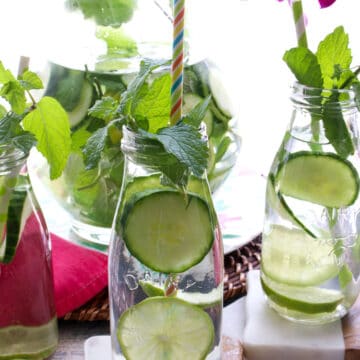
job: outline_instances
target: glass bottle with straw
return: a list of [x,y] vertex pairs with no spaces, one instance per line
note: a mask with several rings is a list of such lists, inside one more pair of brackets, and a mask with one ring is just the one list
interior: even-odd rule
[[[347,314],[360,292],[360,274],[358,213],[360,205],[359,186],[360,182],[359,140],[358,120],[359,116],[358,101],[359,93],[356,89],[358,71],[351,69],[351,50],[348,45],[348,37],[341,25],[323,39],[314,54],[308,47],[301,0],[290,1],[296,28],[298,46],[286,51],[283,58],[297,79],[292,86],[290,99],[292,106],[290,122],[274,159],[269,173],[266,194],[266,205],[262,240],[261,283],[269,305],[284,318],[305,324],[320,324],[335,321]],[[321,2],[332,5],[333,0]]]
[[[113,224],[109,255],[109,288],[112,353],[113,359],[143,360],[151,358],[159,360],[170,359],[220,359],[221,324],[223,297],[223,253],[221,235],[205,170],[199,173],[185,170],[180,178],[187,178],[187,182],[180,181],[176,187],[169,179],[175,173],[182,171],[182,165],[173,167],[173,155],[168,153],[165,147],[155,142],[155,135],[151,135],[151,141],[144,139],[142,131],[137,131],[129,126],[124,126],[121,147],[125,157],[125,174],[117,209]],[[171,71],[171,97],[170,124],[165,131],[174,131],[178,128],[186,129],[182,115],[182,91],[184,0],[174,0],[174,53],[171,68],[165,67],[165,72]],[[187,155],[204,156],[200,153],[193,154],[191,149]],[[198,139],[206,142],[203,133]]]

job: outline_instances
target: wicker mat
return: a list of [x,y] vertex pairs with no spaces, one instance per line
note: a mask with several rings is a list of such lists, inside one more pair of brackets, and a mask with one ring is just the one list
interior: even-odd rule
[[[224,282],[224,305],[227,305],[246,294],[246,275],[249,270],[259,268],[260,264],[261,246],[261,234],[244,246],[225,255],[224,262],[225,271]],[[65,315],[63,320],[91,321],[104,320],[109,320],[109,310],[108,289],[106,288],[91,300],[76,310]]]

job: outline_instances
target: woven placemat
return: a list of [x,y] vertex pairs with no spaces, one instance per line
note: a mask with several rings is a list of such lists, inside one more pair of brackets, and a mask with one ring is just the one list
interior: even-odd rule
[[[253,240],[240,248],[225,255],[224,260],[224,266],[225,270],[224,279],[224,305],[227,305],[245,295],[246,295],[246,275],[249,270],[259,268],[260,264],[261,246],[261,234]],[[109,320],[109,308],[108,289],[106,288],[91,300],[79,308],[67,314],[63,317],[63,320],[92,321],[103,320]]]

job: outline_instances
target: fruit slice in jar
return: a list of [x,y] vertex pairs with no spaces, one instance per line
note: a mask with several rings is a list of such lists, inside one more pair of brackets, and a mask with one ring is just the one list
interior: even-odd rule
[[119,319],[117,331],[117,336],[123,353],[128,360],[151,360],[184,359],[200,360],[205,358],[212,348],[214,339],[214,328],[210,316],[204,311],[198,307],[187,303],[179,299],[168,297],[154,297],[148,298],[125,311]]
[[274,225],[269,232],[264,233],[261,263],[263,273],[268,277],[275,281],[290,285],[303,286],[318,285],[332,278],[338,274],[339,270],[337,263],[337,259],[334,253],[334,246],[331,239],[317,238],[315,239],[300,229],[289,229],[278,225]]
[[301,312],[309,314],[313,314],[334,311],[343,299],[343,295],[340,291],[323,288],[313,287],[300,287],[276,284],[274,283],[269,283],[261,279],[261,284],[265,294],[275,303],[280,306],[286,307],[287,309]]
[[302,200],[307,201],[331,208],[338,208],[351,205],[355,202],[359,192],[359,177],[357,172],[353,165],[347,160],[333,153],[326,153],[301,151],[292,154],[280,165],[275,179],[282,194]]
[[[170,296],[186,301],[188,303],[198,306],[202,308],[207,308],[215,305],[220,304],[223,298],[223,283],[221,283],[217,288],[213,288],[210,292],[206,293],[194,292],[185,291],[181,289],[177,289],[174,295]],[[151,281],[141,280],[140,279],[139,283],[145,294],[150,297],[159,296],[165,296],[165,286]]]
[[135,195],[124,208],[121,220],[124,240],[128,249],[138,260],[151,269],[164,273],[177,273],[185,271],[200,262],[210,250],[214,239],[214,229],[211,211],[206,202],[198,196],[192,194],[184,195],[175,191],[167,190],[156,190],[152,193],[147,192]]
[[273,174],[270,174],[267,181],[267,187],[266,191],[267,193],[268,205],[273,209],[284,219],[288,220],[293,224],[301,228],[312,237],[317,238],[313,231],[310,230],[309,226],[306,226],[293,212],[288,205],[281,193],[276,191],[275,186],[275,179]]

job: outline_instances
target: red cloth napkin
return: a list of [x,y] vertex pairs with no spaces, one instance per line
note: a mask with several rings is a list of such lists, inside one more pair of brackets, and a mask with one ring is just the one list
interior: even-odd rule
[[85,248],[65,240],[55,234],[51,234],[52,248],[52,256],[54,276],[55,298],[57,316],[62,317],[67,313],[76,309],[84,304],[91,299],[107,286],[108,279],[107,262],[107,255],[95,250]]

